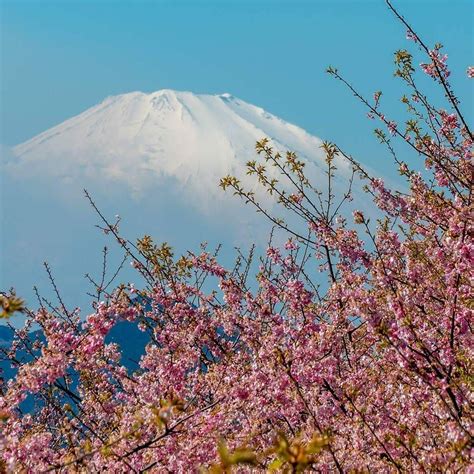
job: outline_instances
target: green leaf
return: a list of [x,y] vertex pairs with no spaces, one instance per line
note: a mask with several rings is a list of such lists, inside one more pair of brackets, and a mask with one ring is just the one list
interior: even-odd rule
[[271,472],[279,470],[283,465],[285,461],[279,458],[277,458],[271,462],[268,467],[268,471]]

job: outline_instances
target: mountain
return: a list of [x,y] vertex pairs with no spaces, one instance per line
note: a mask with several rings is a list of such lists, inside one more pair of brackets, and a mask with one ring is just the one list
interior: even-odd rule
[[136,92],[110,97],[99,104],[18,146],[13,149],[16,160],[9,160],[8,169],[19,174],[32,176],[47,175],[55,178],[57,185],[71,185],[78,181],[98,181],[126,187],[133,197],[139,198],[165,178],[172,178],[183,187],[192,188],[193,202],[206,200],[221,194],[217,185],[221,177],[229,173],[245,176],[244,164],[255,157],[255,142],[265,137],[270,138],[274,146],[282,151],[291,150],[319,168],[325,167],[320,147],[322,141],[294,125],[290,124],[258,107],[245,102],[229,94],[213,95],[198,95],[188,92],[161,90],[150,94]]
[[[36,304],[32,286],[38,285],[42,294],[54,301],[54,294],[42,265],[44,260],[49,263],[64,300],[72,307],[79,305],[87,311],[90,287],[83,275],[88,272],[98,280],[102,270],[102,247],[111,247],[106,271],[112,275],[122,258],[120,250],[110,239],[93,228],[100,220],[83,197],[83,188],[87,188],[103,213],[112,221],[120,213],[122,234],[133,240],[145,234],[153,235],[157,242],[168,241],[180,252],[190,249],[198,252],[200,242],[207,241],[212,246],[225,242],[223,259],[225,264],[232,265],[234,245],[248,247],[250,243],[265,244],[270,227],[254,210],[218,187],[220,178],[230,173],[242,179],[245,186],[255,189],[268,209],[275,205],[269,196],[255,188],[254,179],[246,176],[245,162],[256,158],[255,142],[267,136],[278,151],[294,150],[306,163],[306,173],[324,189],[326,166],[318,138],[256,106],[228,94],[208,95],[162,90],[148,94],[136,92],[106,98],[103,102],[9,150],[1,149],[2,212],[0,288],[14,287],[31,305]],[[341,161],[331,189],[338,194],[345,192],[350,172],[348,164]],[[138,277],[127,264],[116,282],[133,280]],[[366,202],[366,197],[356,197],[353,204]]]

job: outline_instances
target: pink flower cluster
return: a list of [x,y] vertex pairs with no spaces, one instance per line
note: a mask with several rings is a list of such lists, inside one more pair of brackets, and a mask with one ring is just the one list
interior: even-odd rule
[[447,78],[450,76],[450,72],[447,66],[446,62],[448,57],[447,54],[441,55],[438,49],[430,50],[429,54],[432,61],[429,63],[421,63],[420,65],[423,71],[430,76],[436,79],[440,77],[443,78]]

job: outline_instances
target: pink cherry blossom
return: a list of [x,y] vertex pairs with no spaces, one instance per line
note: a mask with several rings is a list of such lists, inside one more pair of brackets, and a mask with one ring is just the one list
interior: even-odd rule
[[[64,307],[25,310],[27,323],[1,355],[17,370],[11,380],[0,380],[0,471],[5,472],[253,472],[425,472],[468,472],[472,463],[473,401],[472,378],[474,354],[473,333],[474,232],[472,134],[449,85],[446,57],[435,48],[422,68],[435,80],[447,102],[443,108],[430,104],[426,116],[413,107],[426,106],[426,96],[404,75],[412,100],[408,105],[412,127],[402,132],[378,110],[380,94],[373,96],[377,107],[357,93],[372,115],[384,121],[394,138],[385,142],[406,185],[399,190],[367,171],[345,151],[327,142],[321,146],[330,168],[326,189],[304,175],[304,163],[290,152],[285,163],[265,139],[257,143],[257,152],[264,155],[265,165],[295,187],[291,192],[272,183],[282,211],[293,211],[286,223],[262,207],[237,181],[227,180],[225,185],[268,217],[278,233],[261,255],[240,253],[235,265],[225,269],[216,254],[205,250],[176,257],[168,246],[156,246],[148,236],[136,243],[141,255],[133,259],[138,282],[119,286],[97,302],[85,320]],[[356,180],[348,182],[348,192],[338,200],[331,190],[331,180],[340,178],[331,168],[336,158],[346,159],[364,179],[367,199],[351,217],[347,205]],[[141,356],[128,361],[127,348],[109,340],[125,321],[148,337]],[[400,150],[407,150],[406,163],[392,145],[399,137]],[[420,46],[422,40],[411,31],[409,37]],[[264,173],[259,182],[272,182]]]

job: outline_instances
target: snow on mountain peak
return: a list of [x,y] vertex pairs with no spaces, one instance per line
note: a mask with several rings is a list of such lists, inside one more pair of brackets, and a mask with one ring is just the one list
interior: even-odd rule
[[[155,236],[158,242],[168,241],[179,249],[196,248],[200,241],[210,241],[212,245],[222,242],[245,247],[251,243],[265,247],[270,224],[230,193],[224,193],[218,186],[220,178],[228,174],[237,176],[246,188],[252,187],[260,201],[277,217],[286,217],[274,205],[273,197],[253,186],[255,179],[246,175],[246,162],[256,159],[255,142],[267,136],[278,151],[294,150],[307,164],[305,169],[314,183],[324,187],[326,166],[318,138],[262,109],[227,93],[216,95],[196,94],[165,89],[151,93],[135,92],[109,97],[99,104],[13,148],[11,153],[2,151],[1,172],[10,176],[2,182],[2,198],[11,205],[5,206],[3,219],[10,227],[1,237],[8,277],[3,286],[15,286],[23,297],[27,297],[32,286],[44,280],[42,261],[46,260],[54,267],[55,275],[73,304],[86,304],[83,275],[97,270],[97,257],[104,245],[110,246],[107,237],[90,230],[98,218],[83,197],[82,189],[86,187],[105,216],[122,215],[120,232],[132,240],[146,234]],[[332,184],[332,192],[347,191],[348,166],[342,162]],[[121,262],[120,249],[116,249],[117,266]],[[367,202],[354,196],[353,205]],[[136,278],[125,270],[124,278]],[[78,303],[78,290],[85,297]]]
[[93,180],[112,185],[125,185],[134,196],[144,195],[150,187],[158,185],[163,179],[171,178],[180,185],[202,197],[217,195],[219,178],[230,173],[245,177],[245,162],[255,158],[255,142],[265,137],[270,138],[274,146],[281,151],[292,150],[318,168],[325,167],[320,147],[321,141],[300,128],[277,117],[228,93],[210,95],[164,89],[152,93],[134,92],[109,97],[99,104],[15,147],[13,152],[17,159],[7,164],[7,168],[22,175],[50,177],[61,183],[83,187]]

